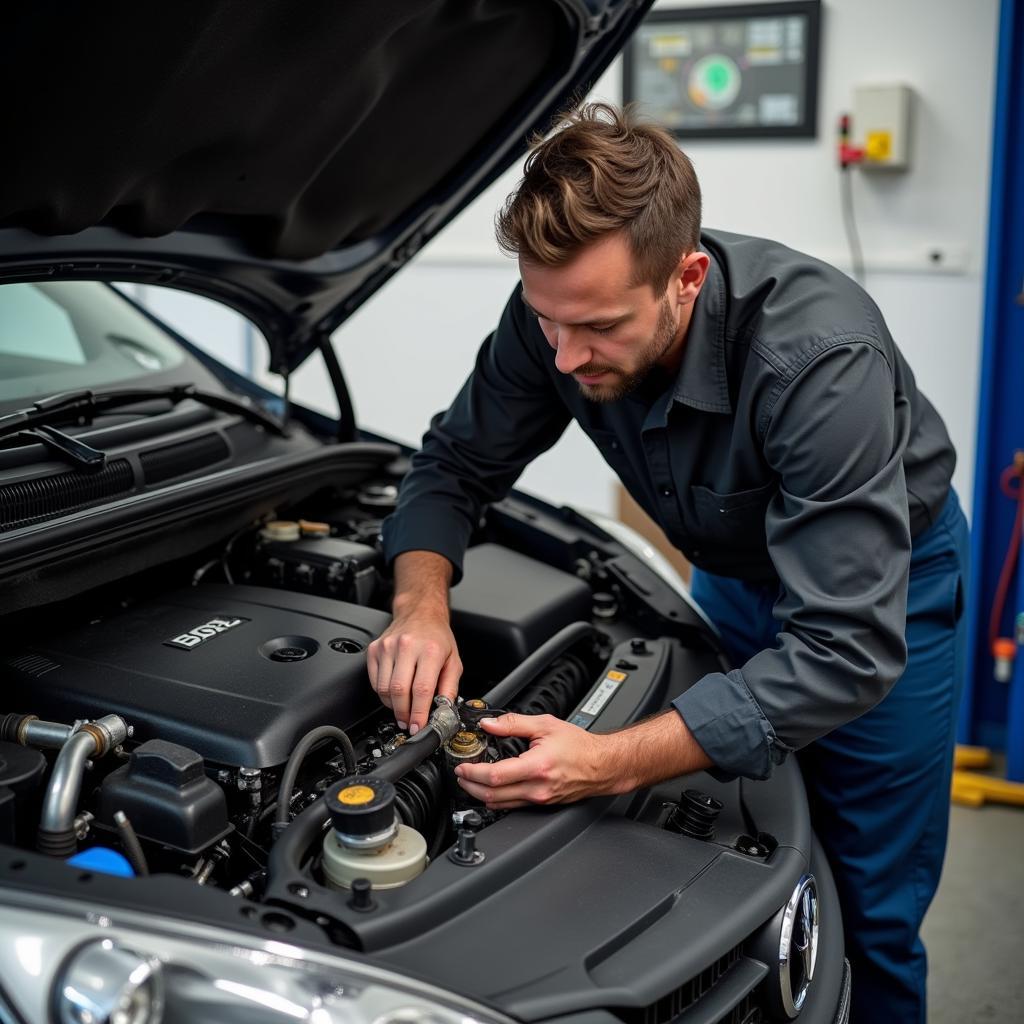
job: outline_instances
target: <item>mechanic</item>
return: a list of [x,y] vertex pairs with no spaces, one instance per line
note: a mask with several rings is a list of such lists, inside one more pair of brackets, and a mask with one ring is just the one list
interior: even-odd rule
[[462,666],[449,624],[447,596],[483,505],[505,496],[527,463],[556,442],[572,418],[582,426],[631,494],[694,565],[692,593],[720,629],[736,670],[704,676],[659,715],[612,734],[594,734],[548,716],[506,715],[484,723],[492,735],[528,737],[532,746],[518,758],[458,768],[462,787],[494,809],[572,801],[593,795],[626,792],[700,769],[761,780],[798,749],[815,827],[833,868],[844,911],[857,1021],[925,1021],[926,955],[917,931],[938,882],[945,847],[955,718],[964,666],[967,525],[950,483],[955,457],[945,426],[916,383],[872,299],[845,274],[773,241],[700,229],[700,190],[692,166],[668,134],[601,103],[564,116],[556,133],[534,146],[522,180],[498,216],[498,243],[518,258],[521,280],[452,406],[433,420],[383,533],[396,581],[393,624],[368,650],[371,684],[404,728],[422,729],[435,691],[455,698]]

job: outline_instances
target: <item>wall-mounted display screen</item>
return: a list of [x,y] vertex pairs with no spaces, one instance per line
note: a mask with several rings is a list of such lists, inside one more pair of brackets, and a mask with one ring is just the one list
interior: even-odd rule
[[659,122],[679,137],[815,137],[820,15],[820,0],[794,0],[790,2],[711,7],[653,10],[637,29],[625,53],[623,93],[625,101],[637,103],[642,114]]

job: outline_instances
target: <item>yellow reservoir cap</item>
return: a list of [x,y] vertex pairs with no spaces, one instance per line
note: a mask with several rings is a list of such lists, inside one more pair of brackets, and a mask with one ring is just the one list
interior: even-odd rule
[[337,798],[340,803],[350,806],[364,805],[374,800],[376,794],[372,788],[364,785],[352,785],[340,791]]

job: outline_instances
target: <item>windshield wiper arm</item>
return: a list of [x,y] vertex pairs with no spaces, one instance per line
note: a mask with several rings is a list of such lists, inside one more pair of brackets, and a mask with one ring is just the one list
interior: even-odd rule
[[66,459],[74,465],[89,472],[97,472],[105,467],[107,457],[105,453],[49,425],[41,424],[16,432],[15,436],[22,437],[27,441],[41,442],[53,453]]
[[95,415],[147,401],[166,400],[176,405],[185,400],[190,399],[219,411],[236,414],[264,428],[277,436],[287,436],[284,426],[273,416],[238,399],[201,390],[190,384],[146,389],[125,389],[94,392],[90,390],[60,393],[38,401],[28,408],[0,417],[0,438],[53,423],[80,422],[91,423]]

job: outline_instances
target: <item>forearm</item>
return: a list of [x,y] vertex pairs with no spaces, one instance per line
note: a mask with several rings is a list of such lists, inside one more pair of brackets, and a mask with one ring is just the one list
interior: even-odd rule
[[672,708],[664,712],[630,727],[601,737],[608,743],[608,762],[615,776],[612,782],[613,792],[631,792],[663,781],[710,767],[713,763],[693,736],[682,717]]
[[405,551],[394,560],[395,590],[393,604],[393,613],[396,618],[402,618],[414,613],[422,613],[441,618],[447,623],[449,617],[448,595],[453,573],[452,563],[445,557],[433,551]]

